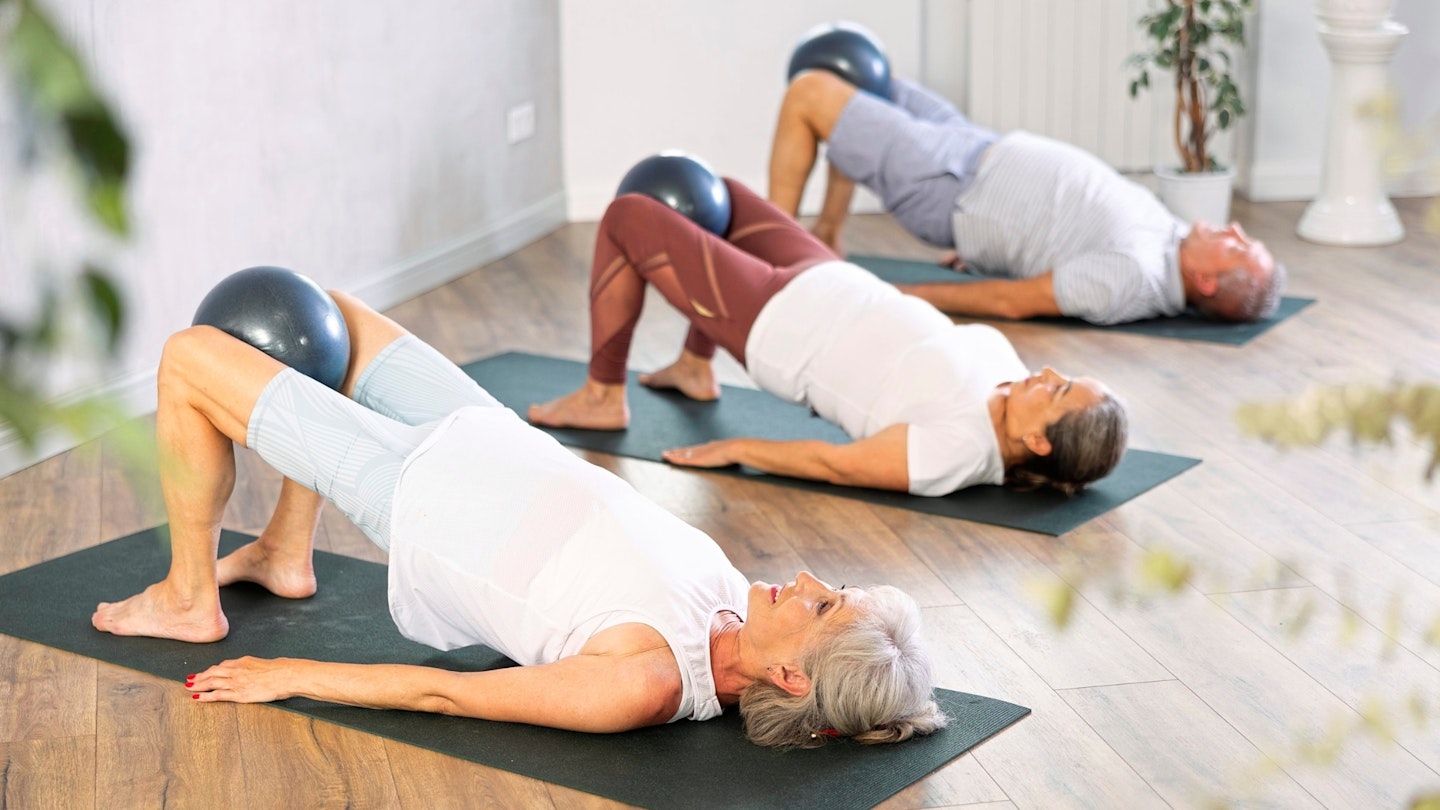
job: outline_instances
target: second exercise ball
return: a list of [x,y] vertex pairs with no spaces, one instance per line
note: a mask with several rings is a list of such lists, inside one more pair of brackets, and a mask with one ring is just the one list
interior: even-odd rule
[[690,154],[678,151],[665,151],[641,160],[626,173],[618,187],[616,196],[631,193],[640,193],[660,201],[716,235],[723,237],[728,233],[731,216],[731,202],[728,189],[723,181],[706,162]]
[[820,25],[806,33],[793,52],[787,70],[787,80],[793,80],[796,75],[805,70],[822,69],[834,73],[859,88],[883,98],[889,98],[891,78],[888,58],[878,40],[864,27],[847,21]]
[[308,277],[281,267],[259,266],[239,271],[223,279],[203,298],[191,324],[213,326],[249,344],[285,364],[333,389],[338,389],[343,382],[350,356],[350,340],[347,327],[338,306],[328,293]]

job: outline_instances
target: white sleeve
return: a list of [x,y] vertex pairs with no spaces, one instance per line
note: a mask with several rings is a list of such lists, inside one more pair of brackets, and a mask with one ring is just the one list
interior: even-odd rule
[[1163,313],[1155,311],[1151,297],[1146,294],[1143,271],[1130,257],[1123,254],[1106,252],[1088,254],[1062,262],[1054,268],[1053,280],[1055,301],[1062,314],[1100,325],[1108,325],[1150,318]]
[[921,424],[911,423],[907,432],[907,463],[909,478],[909,492],[914,495],[940,497],[960,489],[978,484],[1003,484],[1003,470],[993,436],[978,435],[964,424]]

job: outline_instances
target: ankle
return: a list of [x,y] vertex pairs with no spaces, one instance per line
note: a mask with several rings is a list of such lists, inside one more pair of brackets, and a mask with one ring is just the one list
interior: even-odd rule
[[624,383],[614,384],[600,382],[592,378],[587,378],[584,390],[588,399],[597,404],[609,404],[616,401],[623,402],[625,397],[625,387]]

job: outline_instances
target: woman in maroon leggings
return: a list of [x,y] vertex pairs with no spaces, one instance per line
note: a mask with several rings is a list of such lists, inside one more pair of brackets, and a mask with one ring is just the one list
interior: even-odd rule
[[691,398],[709,401],[720,396],[710,363],[717,345],[732,353],[764,390],[806,406],[843,428],[855,441],[847,444],[735,438],[665,452],[670,463],[708,467],[741,464],[770,473],[936,496],[975,484],[1005,484],[1026,488],[1049,486],[1071,493],[1110,472],[1123,454],[1127,430],[1124,409],[1102,384],[1087,378],[1069,379],[1048,368],[1032,376],[1001,333],[984,325],[956,325],[937,310],[842,260],[790,217],[736,181],[727,179],[732,205],[731,229],[722,240],[649,196],[627,194],[613,201],[600,224],[592,269],[590,306],[592,353],[585,385],[567,396],[529,408],[529,420],[540,425],[619,430],[629,425],[624,385],[630,341],[642,309],[646,284],[652,285],[692,323],[678,361],[640,379],[647,386],[677,389]]

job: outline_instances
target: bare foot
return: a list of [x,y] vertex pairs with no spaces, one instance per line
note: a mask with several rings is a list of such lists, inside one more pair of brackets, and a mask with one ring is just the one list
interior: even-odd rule
[[531,405],[528,412],[529,421],[534,424],[555,427],[573,427],[598,430],[620,430],[628,427],[629,413],[623,385],[609,385],[587,379],[585,385],[576,391],[546,403]]
[[639,380],[642,384],[652,388],[677,390],[692,399],[702,401],[714,401],[720,396],[720,387],[715,378],[711,362],[685,350],[674,363],[667,367],[652,373],[639,375]]
[[167,638],[199,643],[218,641],[228,635],[228,621],[221,609],[217,595],[197,600],[180,598],[166,580],[151,586],[141,593],[117,603],[100,603],[91,619],[96,629],[117,635]]
[[312,560],[307,546],[304,554],[293,555],[293,559],[287,559],[273,552],[263,537],[240,548],[219,560],[217,564],[217,580],[219,587],[242,581],[258,584],[277,596],[294,599],[306,598],[314,595],[317,589]]

